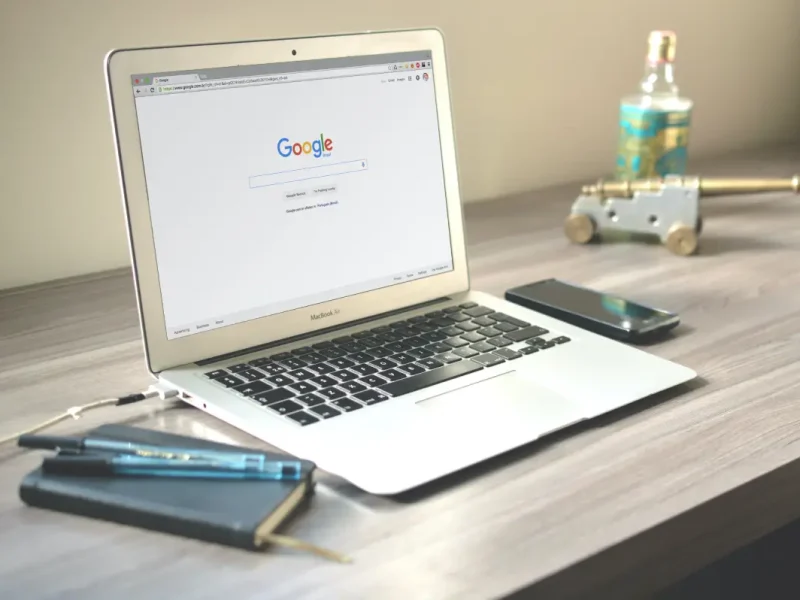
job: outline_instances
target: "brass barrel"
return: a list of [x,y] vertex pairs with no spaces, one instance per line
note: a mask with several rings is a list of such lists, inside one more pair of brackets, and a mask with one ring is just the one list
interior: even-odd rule
[[789,192],[800,193],[800,174],[789,178],[723,178],[680,176],[664,178],[657,178],[627,181],[607,181],[601,180],[595,184],[582,186],[582,195],[606,197],[631,198],[636,192],[659,192],[666,186],[695,188],[699,189],[701,197],[774,192]]

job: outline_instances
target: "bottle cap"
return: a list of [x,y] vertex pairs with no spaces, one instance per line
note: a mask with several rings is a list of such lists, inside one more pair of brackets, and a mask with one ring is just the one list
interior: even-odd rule
[[676,35],[674,31],[652,31],[649,36],[648,41],[648,51],[647,56],[648,62],[656,63],[661,62],[673,62],[675,57]]

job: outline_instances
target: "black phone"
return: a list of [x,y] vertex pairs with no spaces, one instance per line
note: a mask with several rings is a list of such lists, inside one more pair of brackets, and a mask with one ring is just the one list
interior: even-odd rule
[[661,309],[649,307],[626,299],[552,278],[516,287],[506,290],[505,298],[509,301],[590,331],[618,340],[634,343],[643,343],[656,340],[679,324],[680,319],[677,314]]

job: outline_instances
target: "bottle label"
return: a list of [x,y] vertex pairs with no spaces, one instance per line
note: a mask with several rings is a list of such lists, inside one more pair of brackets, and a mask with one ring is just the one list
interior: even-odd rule
[[687,148],[691,114],[691,110],[671,111],[627,105],[620,105],[620,128],[616,172],[617,180],[627,180],[685,174],[687,159]]

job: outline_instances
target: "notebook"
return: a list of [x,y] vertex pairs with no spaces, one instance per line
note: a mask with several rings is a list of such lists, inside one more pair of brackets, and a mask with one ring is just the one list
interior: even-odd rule
[[[313,491],[314,462],[302,461],[305,476],[299,481],[231,481],[129,477],[93,477],[45,473],[39,468],[26,475],[20,485],[19,494],[23,502],[30,506],[74,514],[250,550],[258,550],[270,543],[279,543],[320,553],[320,549],[309,547],[302,542],[276,534],[276,530],[298,512]],[[278,458],[286,458],[282,455],[212,442],[200,439],[121,425],[104,425],[89,432],[87,436],[155,445],[260,452]]]

